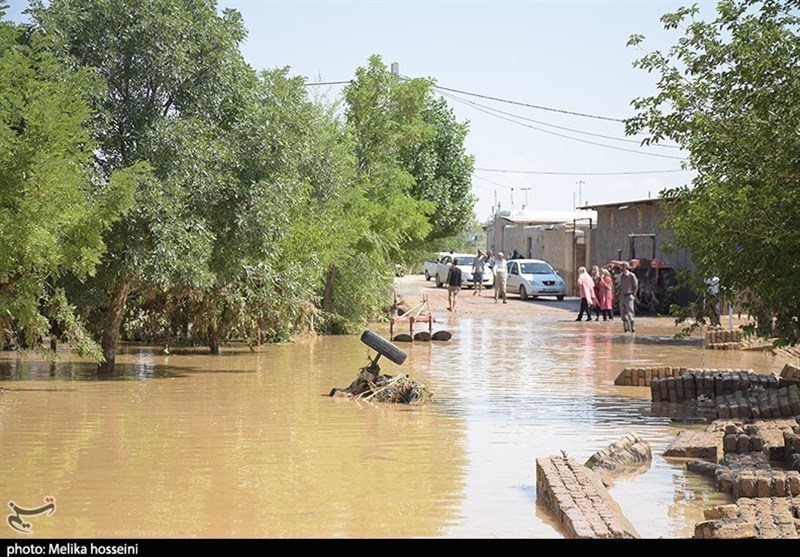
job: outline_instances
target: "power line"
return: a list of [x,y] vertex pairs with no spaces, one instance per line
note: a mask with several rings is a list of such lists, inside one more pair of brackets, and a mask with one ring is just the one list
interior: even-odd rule
[[[639,145],[642,143],[634,139],[623,138],[589,132],[562,126],[529,118],[516,114],[504,111],[456,96],[443,93],[442,95],[448,98],[477,107],[481,107],[493,112],[495,112],[537,124],[563,130],[590,136],[617,141],[626,142]],[[651,145],[657,147],[666,148],[681,149],[677,145],[657,144]]]
[[[473,178],[474,177],[499,187],[510,189],[512,189],[512,187],[507,185],[498,183],[485,178],[477,175],[473,175]],[[481,186],[477,186],[475,187],[479,187]]]
[[318,86],[333,85],[337,85],[348,84],[352,82],[352,80],[347,80],[349,81],[338,81],[326,82],[306,83],[303,85],[307,86]]
[[537,105],[490,96],[436,85],[432,85],[433,88],[486,99],[511,104],[537,109],[583,117],[616,122],[625,122],[622,119],[572,111]]
[[[475,107],[475,109],[489,114],[497,118],[511,122],[524,127],[530,128],[534,130],[579,142],[616,150],[634,153],[637,154],[677,160],[685,160],[684,157],[673,156],[655,153],[651,153],[600,143],[588,140],[577,138],[537,127],[495,114],[481,108]],[[452,99],[451,95],[444,94],[442,95]]]
[[587,176],[623,175],[654,174],[658,174],[682,172],[692,171],[689,169],[659,170],[645,171],[630,171],[608,172],[571,172],[549,171],[518,170],[486,168],[474,168],[473,171],[485,172],[508,173],[543,175]]

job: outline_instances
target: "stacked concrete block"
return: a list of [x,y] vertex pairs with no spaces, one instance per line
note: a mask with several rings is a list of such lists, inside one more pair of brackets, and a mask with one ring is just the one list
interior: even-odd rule
[[642,473],[648,469],[652,459],[652,453],[650,445],[637,434],[632,433],[625,436],[621,440],[610,445],[592,455],[584,465],[599,474],[606,485],[611,485],[615,476],[631,477]]
[[714,399],[721,396],[749,390],[755,387],[772,388],[777,388],[779,384],[778,378],[774,376],[754,373],[750,370],[686,370],[678,376],[659,378],[653,378],[650,385],[651,389],[651,398],[653,402],[665,402],[680,403],[702,397]]
[[744,470],[735,475],[732,487],[732,496],[737,500],[744,497],[749,498],[784,497],[789,496],[795,497],[800,496],[800,472],[795,471],[771,470]]
[[653,379],[660,379],[679,376],[687,371],[687,368],[679,367],[662,366],[660,367],[634,367],[624,368],[616,378],[614,384],[620,386],[642,386],[640,387],[650,386]]
[[742,339],[742,334],[741,330],[731,330],[720,327],[715,327],[706,331],[706,344],[733,343],[740,342]]
[[780,379],[787,382],[792,383],[800,383],[800,367],[788,363],[784,365],[784,366],[780,374]]
[[737,500],[735,504],[724,505],[711,508],[704,512],[705,520],[696,525],[694,538],[699,539],[797,539],[800,535],[800,499],[792,497],[778,497],[776,498],[744,498]]
[[593,470],[564,455],[536,459],[536,477],[537,495],[543,502],[560,524],[565,537],[569,539],[631,539],[640,537],[631,523],[624,517],[619,506],[609,493],[602,480]]
[[784,459],[790,469],[800,471],[800,433],[794,431],[790,432],[786,431],[784,434]]

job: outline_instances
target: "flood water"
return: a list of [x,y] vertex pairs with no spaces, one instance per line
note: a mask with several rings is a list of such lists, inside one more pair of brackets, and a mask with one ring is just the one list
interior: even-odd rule
[[[654,459],[644,474],[618,480],[609,491],[642,538],[688,538],[707,507],[729,502],[706,478],[686,471],[684,461],[661,457],[681,429],[703,428],[652,414],[649,388],[617,387],[612,383],[623,367],[658,365],[716,368],[748,368],[761,372],[779,372],[782,364],[766,352],[711,351],[696,340],[675,341],[670,318],[638,319],[636,336],[622,333],[621,323],[574,323],[571,309],[558,316],[537,312],[533,301],[531,309],[525,318],[492,314],[442,316],[454,338],[444,343],[403,343],[408,358],[401,367],[382,359],[383,373],[404,373],[428,386],[436,399],[424,407],[344,401],[327,396],[333,387],[346,388],[373,354],[356,336],[315,338],[257,349],[228,348],[218,357],[198,351],[163,355],[158,347],[128,347],[120,357],[117,378],[96,380],[92,367],[64,353],[56,366],[6,351],[0,357],[0,499],[28,508],[37,508],[48,495],[56,499],[55,513],[30,517],[31,536],[16,533],[3,520],[1,538],[563,538],[556,524],[536,499],[536,459],[566,453],[580,462],[633,431],[651,444]],[[372,329],[387,337],[389,326],[377,325]]]

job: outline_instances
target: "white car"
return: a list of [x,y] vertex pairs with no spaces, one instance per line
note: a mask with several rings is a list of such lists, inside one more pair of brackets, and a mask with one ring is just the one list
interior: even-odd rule
[[525,300],[530,297],[535,299],[541,296],[553,296],[560,301],[565,298],[566,290],[566,282],[548,262],[536,259],[516,259],[508,261],[507,293],[518,293],[521,299]]
[[[462,272],[462,277],[463,287],[468,288],[475,286],[472,273],[472,267],[477,254],[447,253],[441,257],[436,267],[435,274],[436,287],[441,287],[445,284],[450,266],[455,259],[458,267]],[[492,269],[486,264],[484,268],[482,284],[484,288],[492,288],[494,283],[494,275]]]

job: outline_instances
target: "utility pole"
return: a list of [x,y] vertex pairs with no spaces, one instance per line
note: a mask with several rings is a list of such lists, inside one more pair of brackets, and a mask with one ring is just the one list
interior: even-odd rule
[[580,181],[576,182],[578,186],[578,202],[577,206],[581,208],[582,202],[581,189],[583,184],[586,183],[582,180],[578,180]]
[[528,206],[528,196],[527,192],[532,188],[528,187],[525,187],[527,188],[519,188],[523,191],[525,191],[525,207],[527,210]]
[[513,213],[514,209],[514,204],[513,197],[514,189],[512,186],[510,195],[511,203],[511,210]]

